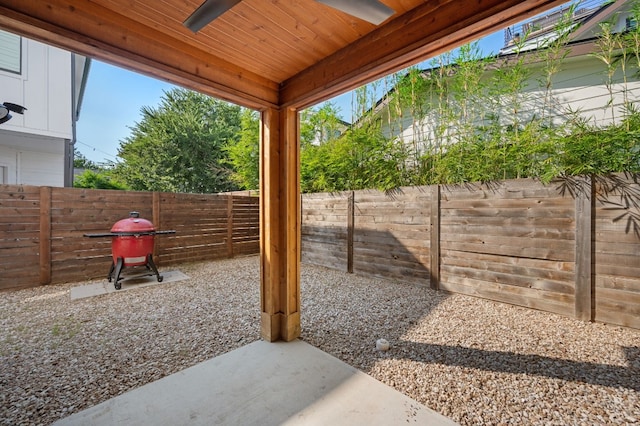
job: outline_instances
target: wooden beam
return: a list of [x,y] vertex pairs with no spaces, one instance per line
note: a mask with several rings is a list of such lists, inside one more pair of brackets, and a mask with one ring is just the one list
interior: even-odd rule
[[259,75],[246,71],[227,61],[209,54],[160,30],[145,26],[123,15],[93,2],[82,0],[51,0],[23,1],[5,1],[0,8],[0,27],[32,39],[126,68],[250,108],[259,109],[278,105],[278,84]]
[[281,105],[304,108],[382,77],[447,51],[565,2],[564,0],[492,0],[465,2],[463,8],[458,0],[429,1],[382,26],[341,50],[285,81],[281,86]]
[[261,335],[267,341],[285,340],[290,341],[300,336],[300,228],[301,224],[299,170],[299,128],[297,111],[290,109],[269,109],[262,112],[260,143],[260,206],[261,298]]

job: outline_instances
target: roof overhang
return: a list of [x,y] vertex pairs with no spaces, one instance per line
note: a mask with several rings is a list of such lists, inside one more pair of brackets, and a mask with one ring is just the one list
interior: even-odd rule
[[181,23],[200,5],[200,0],[40,0],[36,1],[0,0],[0,28],[90,57],[95,58],[244,106],[257,109],[273,107],[307,107],[429,58],[563,3],[557,0],[481,0],[472,2],[457,0],[384,0],[385,4],[397,11],[394,16],[377,26],[328,7],[313,0],[243,0],[197,33],[192,32]]

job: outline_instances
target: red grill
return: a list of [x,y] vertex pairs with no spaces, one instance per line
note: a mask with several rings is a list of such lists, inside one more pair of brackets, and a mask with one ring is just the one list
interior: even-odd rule
[[[176,231],[157,231],[151,222],[139,217],[139,212],[131,212],[128,218],[116,222],[111,229],[111,233],[93,234],[83,234],[87,237],[112,237],[112,262],[108,276],[109,283],[113,280],[116,289],[121,289],[121,281],[125,279],[137,278],[145,276],[155,275],[159,283],[164,278],[159,273],[153,259],[153,251],[155,235],[162,234],[172,234]],[[121,276],[124,267],[145,267],[144,272],[126,276]]]

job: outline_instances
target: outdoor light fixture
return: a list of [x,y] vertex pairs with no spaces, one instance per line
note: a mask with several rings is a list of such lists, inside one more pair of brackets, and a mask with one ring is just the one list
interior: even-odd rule
[[23,114],[26,108],[20,105],[8,102],[4,102],[0,107],[0,124],[4,123],[8,121],[12,118],[10,112],[14,112],[19,114]]
[[[395,11],[378,0],[316,0],[316,1],[376,25],[378,25],[396,13]],[[182,24],[195,33],[223,14],[234,6],[243,0],[205,0]]]

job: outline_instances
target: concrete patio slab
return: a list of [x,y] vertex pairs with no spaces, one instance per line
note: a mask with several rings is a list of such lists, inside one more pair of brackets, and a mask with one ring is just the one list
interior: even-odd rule
[[56,422],[57,426],[88,425],[289,425],[456,425],[453,421],[433,411],[381,382],[304,342],[298,340],[287,343],[283,342],[271,343],[258,341],[134,390]]
[[155,275],[143,277],[128,279],[121,281],[122,286],[121,290],[116,290],[114,286],[113,282],[108,282],[106,279],[102,282],[75,287],[71,288],[70,293],[70,297],[72,300],[96,296],[119,291],[125,291],[143,287],[166,284],[183,280],[190,279],[187,275],[178,270],[172,271],[164,271],[159,274],[163,277],[163,282],[158,282]]

